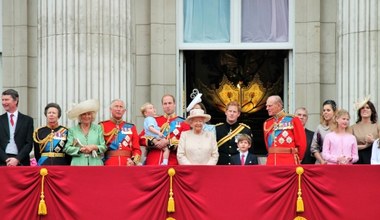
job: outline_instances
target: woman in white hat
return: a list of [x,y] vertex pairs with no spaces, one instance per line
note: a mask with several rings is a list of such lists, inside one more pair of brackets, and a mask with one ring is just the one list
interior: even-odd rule
[[177,157],[179,165],[216,165],[219,156],[215,134],[209,131],[202,130],[205,123],[210,120],[211,116],[207,114],[206,115],[202,109],[192,109],[190,113],[186,120],[193,129],[182,133],[179,143],[177,151]]
[[[191,97],[195,97],[193,99],[188,106],[186,110],[188,112],[189,112],[193,109],[201,109],[205,112],[203,113],[207,113],[206,108],[202,102],[201,95],[202,97],[202,93],[198,93],[200,92],[196,89],[194,89],[192,95],[191,93]],[[207,131],[211,131],[212,132],[216,135],[216,130],[215,125],[210,124],[206,123],[205,123],[203,127],[203,130]]]
[[93,123],[96,113],[99,109],[99,100],[90,99],[82,102],[74,106],[67,114],[69,119],[73,120],[78,119],[79,123],[73,127],[69,129],[68,134],[68,141],[64,150],[68,154],[72,156],[71,165],[80,166],[93,166],[104,165],[100,155],[104,153],[107,149],[105,144],[102,127],[98,125]]

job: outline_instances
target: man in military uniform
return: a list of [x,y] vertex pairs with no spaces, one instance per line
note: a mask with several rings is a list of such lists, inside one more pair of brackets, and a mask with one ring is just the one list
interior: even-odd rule
[[165,114],[161,116],[155,118],[160,129],[161,133],[163,133],[166,138],[162,138],[159,140],[152,138],[145,137],[144,129],[140,134],[140,144],[147,147],[147,154],[145,164],[148,165],[161,165],[163,158],[163,148],[168,147],[170,150],[169,161],[169,165],[178,165],[176,154],[180,136],[182,131],[190,130],[190,126],[185,122],[184,118],[180,117],[175,114],[175,98],[171,95],[167,94],[163,96],[161,101],[162,103],[163,110]]
[[111,102],[110,110],[111,114],[111,118],[109,120],[98,123],[103,127],[104,137],[105,141],[108,148],[105,155],[105,160],[104,165],[123,166],[128,166],[135,165],[139,163],[141,158],[141,152],[139,144],[139,139],[138,135],[137,130],[134,124],[128,123],[123,121],[122,117],[126,111],[124,102],[120,99],[116,99]]
[[[216,134],[219,156],[217,165],[231,165],[231,157],[234,155],[239,153],[237,145],[238,135],[243,133],[248,135],[252,138],[252,133],[250,127],[242,123],[237,122],[239,116],[241,112],[241,106],[235,101],[233,101],[227,104],[225,113],[226,117],[226,122],[220,123],[216,125]],[[253,153],[253,147],[250,148],[251,153]]]
[[264,122],[264,139],[268,152],[267,165],[289,165],[300,164],[300,162],[304,156],[306,148],[306,137],[304,128],[299,118],[285,113],[283,109],[283,102],[279,96],[275,95],[276,96],[271,96],[267,99],[266,106],[268,113],[271,117]]

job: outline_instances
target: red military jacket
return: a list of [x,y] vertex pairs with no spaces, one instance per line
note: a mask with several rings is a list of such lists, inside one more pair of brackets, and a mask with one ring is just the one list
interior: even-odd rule
[[[182,131],[190,130],[190,126],[187,124],[183,118],[175,115],[167,116],[169,115],[162,115],[164,116],[155,117],[158,127],[160,127],[160,131],[164,134],[169,141],[170,154],[169,157],[169,165],[177,165],[178,163],[176,156],[177,148]],[[147,154],[145,164],[148,165],[159,165],[162,163],[163,155],[163,151],[160,149],[152,148],[148,148],[153,145],[151,137],[145,137],[144,129],[140,134],[140,145],[147,147]]]
[[267,165],[284,165],[299,164],[299,161],[302,160],[306,150],[306,137],[305,133],[304,128],[299,118],[288,114],[283,113],[276,116],[272,117],[268,119],[264,122],[264,138],[266,146],[268,152]]
[[105,157],[105,165],[114,165],[123,166],[127,165],[128,158],[132,158],[136,164],[140,162],[141,156],[141,152],[139,142],[139,138],[135,124],[126,123],[124,120],[117,124],[114,120],[108,120],[99,123],[103,129],[104,137],[106,144],[108,148]]

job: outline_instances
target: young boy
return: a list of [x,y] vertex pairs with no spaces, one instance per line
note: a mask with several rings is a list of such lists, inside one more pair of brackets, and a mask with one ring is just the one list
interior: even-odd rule
[[256,165],[258,164],[258,160],[256,156],[252,154],[248,151],[251,146],[252,141],[250,136],[246,134],[239,134],[237,138],[238,143],[237,144],[240,153],[236,154],[231,157],[231,164],[234,165]]
[[[140,109],[143,116],[145,117],[144,122],[144,126],[145,136],[149,137],[153,137],[157,139],[165,138],[164,134],[161,132],[154,117],[156,116],[156,111],[152,103],[145,103]],[[163,149],[163,161],[160,165],[168,165],[168,160],[170,152],[170,151],[167,147]]]

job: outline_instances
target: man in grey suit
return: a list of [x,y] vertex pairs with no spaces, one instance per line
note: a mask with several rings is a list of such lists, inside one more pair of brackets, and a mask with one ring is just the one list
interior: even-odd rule
[[306,124],[308,119],[308,112],[306,108],[304,107],[298,107],[295,112],[295,116],[299,117],[305,129],[305,131],[307,142],[307,146],[304,157],[301,163],[302,164],[315,164],[315,160],[316,160],[311,154],[310,148],[314,133],[314,132],[309,130],[306,128]]
[[7,89],[2,94],[2,105],[6,113],[0,116],[0,166],[30,166],[30,160],[29,153],[31,152],[33,140],[32,141],[33,127],[33,119],[30,117],[19,112],[18,110],[19,96],[18,92],[12,89]]

